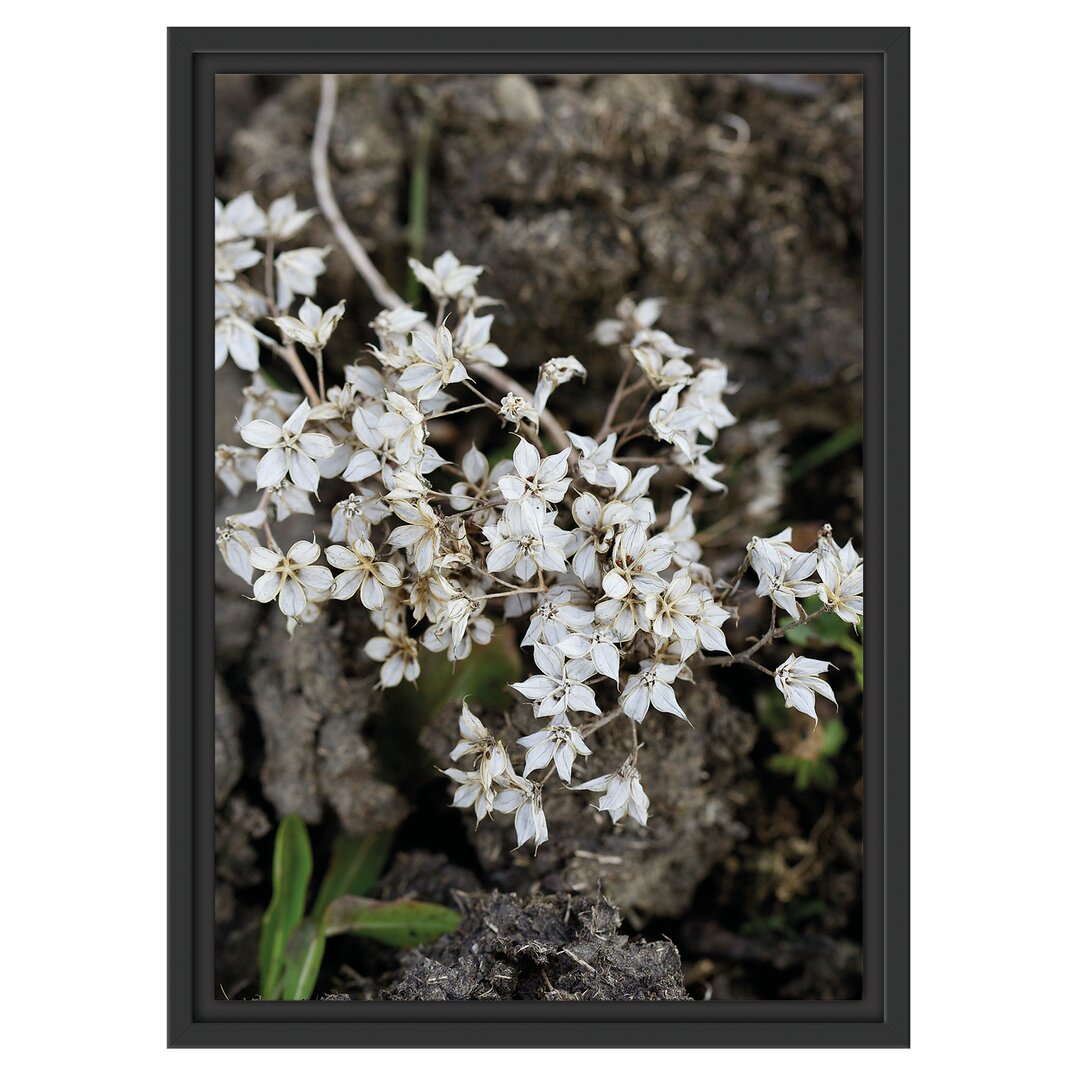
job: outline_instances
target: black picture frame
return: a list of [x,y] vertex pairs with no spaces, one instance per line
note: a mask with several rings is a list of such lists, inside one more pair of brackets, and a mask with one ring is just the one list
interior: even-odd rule
[[[904,1047],[909,1045],[909,30],[896,28],[655,29],[175,28],[168,31],[168,367],[169,477],[168,1044],[174,1047],[460,1046]],[[213,79],[218,73],[329,72],[858,72],[864,78],[865,132],[864,352],[866,611],[865,666],[864,996],[860,1001],[591,1003],[495,1002],[225,1002],[213,997],[213,579],[212,292],[212,281]]]

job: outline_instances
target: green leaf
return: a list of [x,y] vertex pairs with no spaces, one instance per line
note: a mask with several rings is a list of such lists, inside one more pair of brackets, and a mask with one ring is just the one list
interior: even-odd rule
[[765,765],[772,771],[787,775],[792,775],[797,771],[799,759],[789,755],[781,754],[777,754],[770,757]]
[[785,633],[785,639],[800,646],[835,645],[846,648],[855,643],[851,636],[851,626],[832,612],[826,612],[807,624],[789,629]]
[[393,841],[393,831],[386,831],[374,835],[362,837],[342,832],[335,839],[329,867],[319,889],[311,914],[316,918],[321,918],[330,902],[347,894],[362,896],[368,893],[377,881],[386,863]]
[[290,935],[303,917],[308,886],[312,871],[312,853],[306,826],[297,815],[289,815],[282,820],[276,833],[272,873],[272,899],[263,917],[259,950],[260,994],[266,1000],[277,1000],[286,945]]
[[279,996],[281,1000],[306,1000],[311,997],[319,972],[325,948],[325,934],[321,920],[309,916],[301,921],[292,932],[285,948]]
[[833,757],[838,753],[846,738],[846,731],[841,722],[835,718],[825,722],[820,752],[820,757]]
[[366,936],[391,946],[408,947],[432,941],[457,928],[460,923],[460,914],[441,905],[412,900],[380,901],[354,896],[342,896],[329,903],[323,918],[323,926],[327,935],[350,933]]

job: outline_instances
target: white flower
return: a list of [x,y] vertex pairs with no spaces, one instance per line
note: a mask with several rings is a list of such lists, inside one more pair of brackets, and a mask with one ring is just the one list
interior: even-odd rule
[[641,469],[635,474],[625,467],[613,461],[609,468],[616,482],[615,489],[612,499],[630,507],[632,518],[640,525],[647,528],[652,526],[656,520],[655,509],[651,500],[648,496],[651,479],[659,471],[659,466],[655,465]]
[[258,264],[262,258],[262,254],[254,249],[254,240],[247,239],[224,243],[216,243],[215,248],[215,281],[221,283],[234,281],[240,272]]
[[572,659],[588,658],[598,672],[619,683],[620,652],[615,633],[610,628],[601,626],[587,634],[580,633],[568,635],[557,642],[556,647],[565,656]]
[[819,541],[817,568],[821,583],[816,590],[823,604],[845,621],[856,626],[863,615],[863,563],[850,540],[841,550],[830,538],[831,546]]
[[494,739],[483,724],[470,710],[467,703],[463,701],[459,722],[460,741],[451,752],[449,756],[452,761],[456,761],[467,753],[480,754],[496,743]]
[[697,640],[697,629],[693,620],[702,610],[702,600],[694,589],[692,580],[687,570],[679,570],[662,590],[648,593],[645,602],[645,613],[655,636],[662,641],[674,636],[681,641],[696,644]]
[[463,455],[461,467],[466,479],[451,486],[450,506],[457,511],[467,511],[473,509],[478,500],[482,501],[487,493],[489,467],[487,457],[473,445]]
[[494,367],[504,367],[508,361],[506,354],[496,345],[490,342],[490,331],[493,319],[492,315],[479,317],[470,309],[462,318],[456,327],[454,333],[455,351],[464,363],[484,363]]
[[443,325],[438,330],[434,338],[419,332],[412,334],[412,347],[416,361],[405,368],[399,378],[399,386],[402,390],[413,393],[417,402],[423,402],[432,398],[445,386],[469,379],[465,366],[454,356],[453,340],[448,329]]
[[632,352],[634,348],[650,348],[665,358],[681,359],[692,354],[692,349],[678,344],[666,332],[653,328],[645,328],[638,331],[631,342]]
[[571,535],[548,521],[540,525],[538,532],[534,532],[519,515],[503,515],[495,526],[481,526],[490,546],[485,565],[488,572],[497,574],[512,568],[518,581],[527,582],[535,576],[538,568],[555,573],[566,571],[565,546]]
[[302,400],[300,395],[281,390],[270,385],[260,372],[255,372],[249,385],[242,390],[244,402],[238,421],[237,431],[255,419],[263,419],[279,423],[293,413]]
[[602,504],[592,493],[586,492],[576,498],[572,505],[572,515],[578,527],[573,534],[577,549],[572,562],[572,570],[586,586],[594,587],[601,582],[600,559],[610,551],[614,540],[616,528],[628,522],[634,512],[630,505],[617,501]]
[[446,251],[436,258],[430,269],[414,258],[409,258],[408,263],[417,279],[428,291],[432,298],[439,302],[458,298],[469,299],[475,296],[474,285],[483,272],[483,267],[462,264],[452,252]]
[[299,617],[307,603],[309,593],[318,598],[324,598],[334,584],[329,568],[313,565],[320,555],[319,545],[308,541],[298,541],[284,554],[265,547],[254,547],[250,555],[252,565],[265,573],[254,582],[254,598],[261,603],[268,603],[276,598],[280,609],[287,617]]
[[672,686],[681,669],[679,664],[657,664],[650,661],[643,661],[639,673],[631,676],[618,702],[627,716],[640,724],[651,706],[659,711],[688,719],[676,700]]
[[791,546],[792,530],[788,527],[771,537],[765,539],[754,535],[747,545],[749,560],[759,578],[770,576],[779,576],[785,563],[794,558],[799,553]]
[[402,346],[406,344],[408,335],[425,321],[425,315],[408,306],[400,306],[393,309],[383,310],[370,325],[386,346],[392,344]]
[[495,793],[491,787],[482,783],[480,773],[476,771],[466,772],[456,769],[441,770],[449,778],[460,785],[454,795],[452,805],[460,809],[474,808],[477,824],[491,813],[495,802]]
[[417,642],[398,626],[386,625],[384,636],[378,636],[369,640],[363,649],[368,657],[381,663],[379,686],[383,688],[389,688],[399,685],[403,679],[414,683],[420,674]]
[[593,334],[594,339],[601,345],[613,345],[632,339],[637,333],[652,326],[659,317],[664,301],[659,298],[646,298],[636,305],[631,297],[624,297],[616,307],[617,318],[604,320],[597,324]]
[[508,813],[515,812],[515,826],[518,848],[530,840],[534,840],[534,855],[540,845],[548,839],[548,832],[546,820],[542,805],[542,790],[540,786],[522,777],[515,777],[512,784],[494,798],[494,809],[499,812]]
[[813,595],[819,590],[815,583],[804,580],[817,570],[818,564],[815,551],[806,553],[797,553],[791,558],[784,561],[776,574],[769,569],[763,569],[756,592],[758,596],[770,596],[774,604],[780,607],[794,619],[798,619],[800,615],[797,599]]
[[729,611],[710,597],[707,590],[701,589],[703,604],[698,614],[691,617],[696,631],[698,647],[704,651],[718,651],[730,653],[722,627],[731,616]]
[[251,551],[260,545],[254,531],[264,525],[266,518],[265,511],[255,510],[247,513],[231,516],[226,518],[223,526],[216,529],[217,545],[228,568],[250,585],[252,580],[254,567],[251,562]]
[[366,539],[357,539],[348,547],[335,545],[327,548],[326,557],[331,566],[343,571],[334,581],[332,597],[339,600],[350,599],[359,589],[361,602],[368,610],[375,610],[381,608],[385,600],[384,588],[397,588],[403,583],[399,569],[391,563],[376,561],[374,546]]
[[582,597],[575,597],[574,592],[566,586],[557,586],[548,592],[533,611],[528,629],[522,640],[522,645],[533,645],[538,641],[550,645],[556,645],[572,633],[582,633],[591,629],[594,617],[592,611],[574,603],[575,599],[582,600]]
[[269,489],[270,493],[270,504],[274,511],[274,515],[277,521],[283,521],[293,514],[313,514],[314,510],[311,504],[308,492],[284,480]]
[[586,685],[584,680],[591,676],[595,669],[591,663],[581,660],[568,660],[553,647],[538,643],[533,647],[534,661],[543,674],[535,675],[520,683],[514,683],[510,686],[532,702],[536,716],[556,716],[565,714],[567,710],[600,715],[592,688]]
[[414,503],[403,502],[395,504],[394,514],[405,523],[392,531],[388,539],[390,546],[396,548],[405,547],[419,574],[424,575],[430,572],[440,551],[439,536],[439,516],[425,500]]
[[604,575],[602,584],[605,595],[614,599],[621,599],[634,590],[640,593],[652,593],[663,587],[664,583],[658,572],[669,567],[672,557],[672,545],[662,534],[648,539],[643,528],[635,524],[629,524],[616,538],[612,551],[612,568]]
[[331,527],[329,538],[331,542],[349,544],[358,539],[367,539],[370,535],[372,525],[377,524],[389,516],[390,510],[375,493],[362,488],[359,493],[350,494],[346,499],[336,504],[332,512]]
[[352,454],[342,474],[342,479],[351,483],[357,483],[369,478],[382,470],[384,464],[372,450],[364,448],[357,451]]
[[519,428],[522,422],[530,423],[535,427],[539,425],[539,415],[535,407],[523,397],[509,391],[500,401],[499,416],[515,425],[515,429]]
[[592,754],[577,729],[564,718],[551,722],[545,729],[518,739],[518,744],[528,749],[522,775],[527,776],[535,770],[544,768],[554,759],[557,773],[565,783],[570,783],[573,763],[577,755],[587,756]]
[[617,772],[601,776],[577,786],[571,790],[601,791],[605,793],[598,805],[599,810],[609,813],[612,823],[618,823],[627,813],[642,826],[646,826],[650,801],[641,784],[640,773],[628,759]]
[[702,359],[700,363],[700,369],[687,389],[683,399],[685,405],[698,413],[698,430],[711,443],[715,441],[721,429],[728,427],[735,423],[736,419],[723,401],[723,394],[730,392],[726,365],[716,359]]
[[274,319],[275,323],[288,338],[301,344],[310,352],[322,352],[345,311],[345,302],[341,301],[324,312],[319,306],[309,299],[305,299],[299,310],[299,318],[285,316]]
[[454,626],[450,624],[441,628],[431,624],[425,629],[422,639],[423,647],[432,652],[446,652],[449,659],[453,662],[464,659],[471,654],[473,643],[485,645],[491,642],[495,627],[492,620],[484,616],[470,618],[463,635],[458,641],[454,641]]
[[665,392],[661,399],[653,406],[649,413],[649,422],[655,436],[662,441],[673,445],[686,456],[688,460],[693,461],[697,453],[696,437],[698,426],[698,410],[681,407],[679,401],[679,388],[674,386]]
[[235,314],[227,314],[215,322],[215,369],[220,369],[230,357],[239,368],[251,372],[257,371],[259,367],[259,333],[250,323]]
[[575,377],[586,378],[586,371],[582,364],[573,356],[553,358],[540,366],[534,402],[537,412],[543,412],[550,396],[554,389]]
[[579,452],[577,467],[583,479],[596,486],[608,488],[616,487],[616,479],[609,467],[617,438],[615,433],[610,434],[601,445],[593,439],[568,432],[567,436],[572,444]]
[[256,203],[251,192],[245,192],[223,205],[220,199],[215,199],[215,243],[220,244],[258,236],[262,234],[266,227],[266,216]]
[[326,271],[325,257],[332,249],[308,247],[284,252],[277,256],[274,262],[277,282],[276,293],[276,302],[279,309],[286,311],[297,294],[309,297],[315,293],[317,286],[317,278]]
[[681,388],[691,381],[694,373],[692,367],[681,358],[676,358],[665,360],[657,350],[649,344],[631,348],[632,354],[651,385],[658,390],[666,390],[670,388]]
[[519,506],[529,529],[537,531],[550,504],[560,504],[571,482],[566,473],[570,448],[542,459],[536,447],[526,439],[521,438],[513,456],[514,471],[499,478],[498,485],[507,502]]
[[681,467],[695,480],[708,490],[714,492],[727,492],[727,487],[722,481],[716,480],[716,476],[724,471],[725,466],[708,458],[707,454],[709,447],[696,443],[692,448],[692,453],[689,457],[677,449],[673,457],[674,462]]
[[[408,465],[423,457],[427,433],[424,415],[406,398],[389,390],[386,395],[387,412],[377,421],[378,434],[385,439],[394,460],[400,465]],[[355,418],[361,416],[363,410],[358,410],[354,417],[354,430],[359,422]]]
[[789,708],[794,708],[817,720],[814,694],[824,696],[835,705],[836,701],[831,689],[825,681],[817,676],[829,669],[832,665],[827,662],[792,655],[775,670],[774,683],[783,695],[785,704]]
[[314,208],[298,212],[294,195],[290,193],[273,201],[268,208],[266,231],[267,235],[278,241],[285,241],[293,238],[317,212]]
[[688,491],[673,503],[664,532],[675,544],[673,560],[678,566],[687,567],[697,562],[702,557],[702,549],[695,539],[697,531],[693,516],[690,508],[692,493]]
[[305,399],[281,426],[267,420],[255,420],[243,427],[240,433],[245,442],[267,451],[259,462],[257,473],[257,487],[261,489],[276,486],[288,473],[294,484],[306,491],[317,492],[319,477],[316,461],[331,457],[335,445],[328,435],[302,432],[311,408]]
[[258,454],[253,450],[225,445],[219,445],[215,452],[215,472],[217,477],[234,496],[238,495],[246,483],[255,481],[257,473]]

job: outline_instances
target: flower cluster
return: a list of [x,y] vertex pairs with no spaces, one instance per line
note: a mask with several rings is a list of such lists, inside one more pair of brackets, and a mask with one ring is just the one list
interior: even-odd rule
[[[551,358],[540,366],[533,393],[503,374],[509,358],[492,340],[494,316],[478,314],[491,301],[476,292],[483,270],[446,252],[429,267],[411,259],[412,270],[438,309],[434,319],[402,303],[379,313],[369,356],[341,366],[342,380],[323,389],[323,357],[346,310],[342,301],[323,311],[312,298],[331,251],[313,247],[285,248],[312,216],[286,197],[263,209],[247,194],[216,208],[217,365],[231,360],[252,376],[237,422],[238,445],[217,448],[217,475],[233,496],[254,484],[256,506],[226,520],[217,535],[224,561],[262,604],[276,601],[292,633],[340,601],[362,604],[372,628],[364,650],[378,665],[382,688],[419,678],[425,652],[460,660],[491,640],[498,622],[514,626],[533,670],[510,688],[532,709],[531,731],[499,740],[463,703],[449,777],[456,785],[454,805],[472,810],[478,822],[494,814],[512,814],[519,844],[538,846],[549,837],[542,799],[556,776],[563,790],[602,793],[597,807],[615,822],[647,823],[650,804],[638,768],[639,730],[664,715],[686,721],[679,690],[702,664],[750,663],[771,675],[786,704],[816,718],[816,697],[832,698],[822,660],[792,656],[773,671],[750,657],[792,625],[828,610],[855,625],[862,617],[862,563],[851,544],[840,547],[826,526],[811,552],[792,547],[790,530],[750,541],[743,565],[731,581],[722,580],[702,544],[695,515],[723,492],[716,452],[721,431],[736,421],[724,401],[731,388],[721,360],[699,359],[659,328],[660,300],[626,301],[595,332],[599,347],[616,349],[625,369],[601,429],[587,434],[565,430],[550,413],[568,382],[587,379],[588,367],[574,356]],[[733,654],[724,627],[737,611],[737,585],[751,567],[775,612],[769,632]],[[437,422],[473,410],[487,410],[492,438],[453,461],[443,457],[432,434]],[[616,772],[588,778],[593,733],[616,721],[626,726],[630,754]],[[272,528],[291,515],[312,515],[314,536],[280,549]],[[289,367],[301,392],[283,389],[260,370],[269,359]],[[317,390],[296,346],[317,363]],[[809,613],[801,603],[812,596],[821,602]]]

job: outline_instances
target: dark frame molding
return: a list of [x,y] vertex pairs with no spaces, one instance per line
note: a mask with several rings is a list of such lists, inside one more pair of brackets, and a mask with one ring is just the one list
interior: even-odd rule
[[[910,37],[906,27],[886,28],[640,28],[534,29],[174,28],[168,31],[168,473],[169,479],[168,1044],[175,1047],[468,1046],[907,1047],[910,1041],[909,448],[909,131]],[[213,79],[218,72],[689,72],[855,72],[863,75],[865,94],[864,414],[865,540],[868,549],[865,724],[864,998],[853,1002],[545,1003],[224,1002],[213,999],[213,708],[213,556],[211,288],[213,173]]]

